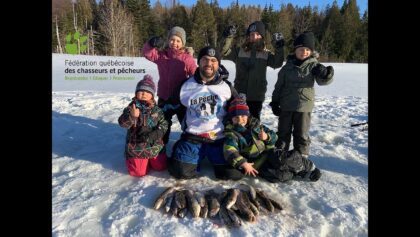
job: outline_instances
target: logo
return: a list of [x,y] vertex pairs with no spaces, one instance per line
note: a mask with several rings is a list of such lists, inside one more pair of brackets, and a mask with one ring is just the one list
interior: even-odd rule
[[213,57],[214,57],[216,53],[215,50],[216,49],[211,48],[209,50],[208,48],[207,55]]
[[252,24],[250,27],[249,31],[251,32],[255,32],[256,30],[256,24]]
[[[66,38],[66,46],[65,44],[66,53],[71,54],[76,54],[85,52],[87,49],[87,36],[85,36],[81,35],[78,31],[76,31],[73,36],[73,38],[71,33],[67,34],[65,40]],[[77,46],[80,45],[80,48]],[[79,40],[79,44],[78,43]]]

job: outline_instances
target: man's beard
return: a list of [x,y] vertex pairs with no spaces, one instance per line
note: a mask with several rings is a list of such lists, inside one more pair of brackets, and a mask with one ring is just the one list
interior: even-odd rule
[[218,70],[214,70],[214,67],[211,68],[213,69],[212,73],[210,73],[206,72],[205,68],[200,68],[200,73],[202,77],[205,77],[203,78],[207,80],[206,81],[210,80],[211,78],[212,80],[215,75],[217,71]]

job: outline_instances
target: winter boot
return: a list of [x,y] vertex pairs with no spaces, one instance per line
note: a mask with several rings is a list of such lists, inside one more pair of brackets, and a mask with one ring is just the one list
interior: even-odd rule
[[315,165],[314,164],[311,171],[302,171],[297,174],[297,176],[303,178],[301,179],[308,180],[314,182],[318,181],[322,175],[319,169],[315,167]]
[[314,182],[320,179],[321,175],[322,175],[319,169],[317,168],[315,168],[315,170],[311,172],[309,176],[309,180]]

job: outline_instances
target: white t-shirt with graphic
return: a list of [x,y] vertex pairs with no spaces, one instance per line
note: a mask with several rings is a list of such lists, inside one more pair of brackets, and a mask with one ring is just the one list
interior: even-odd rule
[[224,131],[223,119],[226,114],[226,106],[227,102],[231,97],[231,90],[228,84],[223,81],[216,85],[210,85],[200,84],[195,81],[194,77],[190,77],[181,87],[180,96],[181,103],[187,108],[185,118],[187,128],[186,126],[185,132],[215,140],[223,138],[223,129]]

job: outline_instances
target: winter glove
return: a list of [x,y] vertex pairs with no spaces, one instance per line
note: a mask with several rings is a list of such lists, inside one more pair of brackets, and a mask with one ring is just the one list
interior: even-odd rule
[[270,104],[268,104],[272,107],[272,111],[274,115],[279,116],[280,116],[281,112],[281,109],[279,103],[275,102],[270,102]]
[[237,27],[233,25],[231,25],[227,27],[224,31],[222,35],[224,38],[233,37],[235,36],[237,31]]
[[148,43],[149,43],[149,45],[153,48],[161,48],[163,46],[164,42],[164,41],[161,37],[157,36],[155,36],[151,38]]
[[325,67],[324,65],[320,64],[319,64],[312,68],[311,72],[315,77],[319,78],[326,79],[329,74],[329,73],[333,73],[333,68],[331,66]]
[[274,33],[273,32],[272,39],[272,43],[275,47],[279,48],[284,46],[284,37],[282,33],[278,32]]

